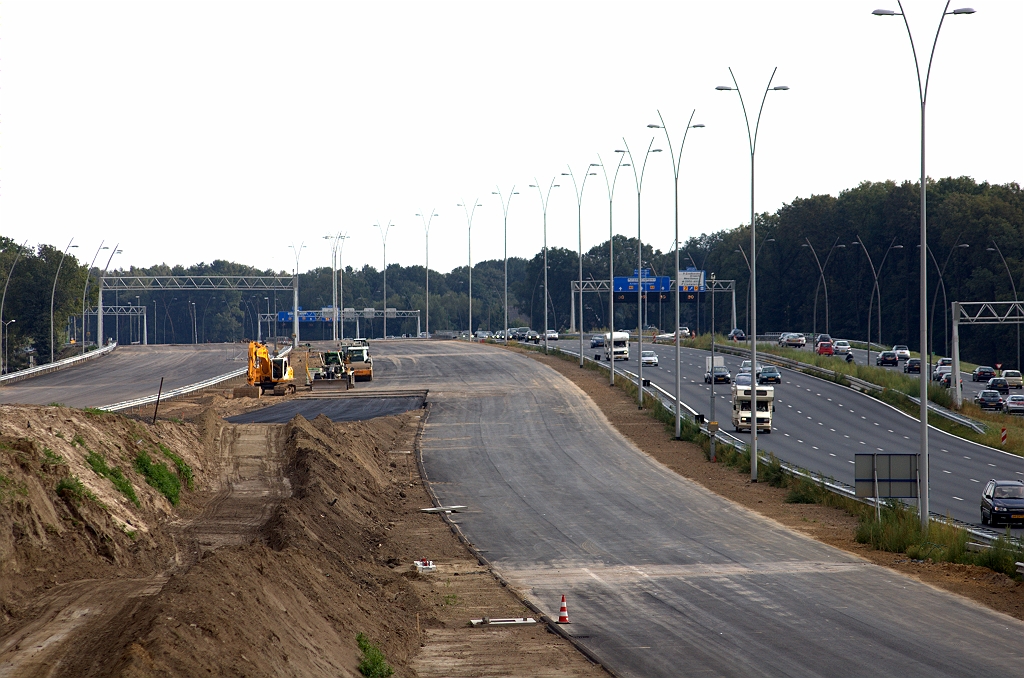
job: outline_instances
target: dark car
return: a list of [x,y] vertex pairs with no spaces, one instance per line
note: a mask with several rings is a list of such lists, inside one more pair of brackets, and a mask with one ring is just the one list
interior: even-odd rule
[[987,366],[979,366],[972,372],[972,381],[976,382],[981,381],[985,381],[996,376],[995,370],[991,367]]
[[830,335],[825,333],[821,333],[816,336],[815,341],[815,345],[819,344],[823,342],[827,342],[831,343],[832,339]]
[[773,365],[764,365],[758,375],[758,383],[763,384],[770,383],[781,384],[781,374],[777,367]]
[[990,480],[986,485],[983,491],[981,501],[981,523],[995,526],[1001,523],[1024,522],[1024,481],[1018,480]]
[[603,347],[605,342],[603,334],[596,334],[592,336],[590,346],[592,348]]
[[729,370],[726,367],[718,365],[713,367],[711,372],[706,372],[705,377],[705,383],[712,383],[712,372],[714,378],[714,383],[722,383],[729,384],[732,380]]
[[981,390],[974,398],[974,402],[982,409],[988,409],[1001,410],[1003,402],[999,393],[993,390]]
[[906,361],[903,370],[906,373],[921,373],[921,360],[918,358],[911,358]]
[[995,377],[988,380],[986,388],[989,389],[994,390],[1004,395],[1008,395],[1010,388],[1006,379],[999,377]]
[[540,337],[540,333],[533,330],[529,330],[526,335],[523,341],[532,342],[539,345]]
[[745,332],[741,329],[737,328],[733,328],[727,336],[730,340],[737,341],[744,341],[746,338]]
[[898,367],[899,361],[897,354],[893,351],[882,351],[876,358],[876,366],[882,366],[889,365]]

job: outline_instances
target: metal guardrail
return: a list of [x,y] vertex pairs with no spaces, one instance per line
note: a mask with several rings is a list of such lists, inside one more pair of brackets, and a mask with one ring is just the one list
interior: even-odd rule
[[61,370],[113,352],[117,347],[118,343],[112,343],[105,346],[86,353],[39,366],[0,376],[0,386],[16,382],[33,377]]
[[[246,374],[246,367],[202,381],[191,384],[159,394],[159,398],[161,402],[194,393],[216,385],[223,382]],[[103,411],[116,412],[142,407],[157,402],[158,394],[153,394],[148,396],[116,403],[96,408]],[[291,350],[291,345],[277,354],[277,358],[288,354]]]

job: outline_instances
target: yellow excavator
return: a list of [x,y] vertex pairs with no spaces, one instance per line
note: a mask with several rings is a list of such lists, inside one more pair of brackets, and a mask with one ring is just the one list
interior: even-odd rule
[[295,394],[294,374],[287,355],[275,358],[271,358],[265,344],[250,341],[248,352],[247,384],[251,387],[258,387],[261,394],[271,390],[275,395]]

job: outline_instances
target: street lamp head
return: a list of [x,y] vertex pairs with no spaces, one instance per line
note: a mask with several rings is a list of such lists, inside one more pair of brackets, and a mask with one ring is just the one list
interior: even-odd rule
[[727,86],[721,85],[714,88],[718,91],[731,91],[735,89],[735,88]]
[[620,166],[625,167],[630,167],[633,166],[629,163],[624,163]]
[[532,187],[539,188],[539,186],[535,184],[530,184],[529,187]]
[[967,243],[963,243],[958,245],[957,246],[957,247],[962,248],[969,248],[970,245]]
[[705,126],[704,124],[700,123],[690,126],[692,128],[704,128]]
[[895,11],[887,9],[876,9],[872,11],[872,15],[879,16],[893,16],[897,14]]
[[599,167],[602,166],[598,163],[592,163],[588,166],[593,167]]
[[500,194],[496,191],[495,191],[490,194],[494,195],[496,195]]
[[591,172],[587,174],[590,176],[596,176],[596,174],[597,173]]
[[662,129],[663,127],[662,125],[654,124],[648,124],[647,127],[650,128],[655,128]]
[[662,149],[658,148],[659,149],[651,149],[650,153],[651,152],[653,153],[662,152]]
[[780,86],[772,87],[773,91],[786,91],[790,89],[788,86],[782,85]]
[[561,173],[561,176],[572,176],[568,173]]
[[764,240],[764,242],[774,242],[776,241],[775,238],[771,238]]
[[806,243],[802,243],[801,246],[802,247],[808,247],[810,246]]
[[520,193],[517,191],[513,191],[512,195],[517,195]]
[[77,248],[80,246],[76,245],[72,245],[69,247],[73,248]]
[[616,152],[614,153],[626,153],[626,150],[618,149],[614,151]]
[[960,8],[955,10],[951,13],[955,15],[968,14],[972,14],[976,12],[976,10],[972,8]]
[[987,247],[986,250],[990,252],[997,251],[995,248],[991,247]]

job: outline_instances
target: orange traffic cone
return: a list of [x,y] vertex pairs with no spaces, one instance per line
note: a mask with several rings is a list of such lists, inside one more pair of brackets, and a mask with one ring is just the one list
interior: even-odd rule
[[565,597],[566,596],[562,595],[561,600],[561,605],[559,613],[559,617],[556,623],[562,624],[566,624],[570,623],[568,616],[566,602]]

